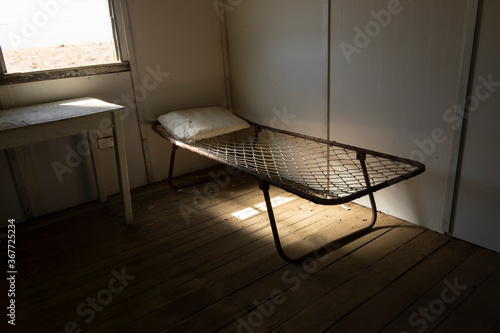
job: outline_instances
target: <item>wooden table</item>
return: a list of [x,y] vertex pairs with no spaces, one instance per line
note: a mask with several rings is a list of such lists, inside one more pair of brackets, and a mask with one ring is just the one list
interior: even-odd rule
[[131,225],[133,218],[124,137],[124,131],[121,117],[122,106],[105,102],[94,98],[81,98],[12,109],[0,110],[0,150],[13,148],[39,142],[78,134],[87,133],[90,143],[92,159],[100,201],[104,202],[107,200],[104,181],[95,140],[91,140],[91,133],[106,123],[111,125],[113,131],[118,174],[121,194],[123,203],[125,223]]

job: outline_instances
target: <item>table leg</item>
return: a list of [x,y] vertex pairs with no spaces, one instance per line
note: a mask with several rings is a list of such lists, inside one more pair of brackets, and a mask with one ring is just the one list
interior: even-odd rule
[[99,197],[100,202],[103,203],[107,201],[107,197],[106,192],[104,178],[102,171],[99,154],[97,145],[97,141],[93,131],[88,131],[88,137],[91,154],[92,161]]
[[115,153],[119,178],[120,190],[122,197],[125,221],[127,225],[133,223],[133,216],[129,181],[125,147],[124,133],[123,124],[120,116],[122,110],[112,111],[113,123],[113,128],[115,148]]

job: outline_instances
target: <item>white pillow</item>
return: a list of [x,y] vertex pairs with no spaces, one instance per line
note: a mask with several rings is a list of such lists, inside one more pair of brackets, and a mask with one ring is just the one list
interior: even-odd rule
[[171,133],[178,139],[183,141],[190,142],[229,133],[251,127],[248,123],[231,112],[227,109],[222,107],[207,107],[176,111],[170,112],[158,117],[158,121]]

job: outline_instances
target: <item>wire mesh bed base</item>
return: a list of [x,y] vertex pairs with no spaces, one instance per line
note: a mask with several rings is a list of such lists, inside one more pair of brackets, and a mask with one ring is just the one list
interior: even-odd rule
[[372,211],[371,221],[363,228],[340,239],[335,242],[360,235],[372,228],[378,216],[373,192],[413,177],[424,172],[425,166],[419,162],[387,154],[322,139],[264,126],[248,121],[252,126],[248,129],[188,143],[178,140],[159,123],[153,125],[153,130],[171,143],[172,149],[168,178],[169,184],[173,189],[180,189],[173,182],[172,178],[175,160],[175,154],[178,147],[186,149],[247,173],[257,178],[265,199],[274,240],[278,254],[287,262],[300,263],[306,258],[320,256],[329,252],[332,247],[330,242],[298,258],[291,258],[283,251],[269,194],[269,186],[273,185],[317,204],[330,205],[338,205],[368,195]]

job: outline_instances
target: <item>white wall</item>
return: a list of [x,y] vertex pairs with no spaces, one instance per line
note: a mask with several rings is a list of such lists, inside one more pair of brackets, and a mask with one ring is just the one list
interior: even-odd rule
[[[426,164],[426,172],[415,178],[376,193],[378,208],[382,211],[438,231],[442,231],[442,217],[451,149],[451,126],[443,120],[444,113],[456,103],[459,97],[460,79],[466,29],[467,0],[418,1],[394,1],[380,0],[366,1],[332,0],[331,50],[331,107],[330,139],[422,161]],[[431,143],[434,131],[438,131],[438,143]],[[349,52],[348,44],[358,48],[353,52]],[[368,37],[359,37],[358,27]],[[375,17],[384,18],[378,22]]]
[[[151,125],[158,115],[177,109],[211,105],[226,105],[226,92],[220,21],[212,0],[124,1],[128,8],[127,18],[132,72],[48,81],[0,87],[0,99],[4,108],[47,102],[62,99],[89,96],[124,105],[129,115],[125,121],[127,155],[131,188],[167,178],[170,147],[168,143],[151,130]],[[24,166],[33,178],[32,186],[37,189],[42,213],[47,213],[97,199],[90,159],[86,158],[73,172],[64,174],[61,184],[50,164],[56,161],[64,164],[68,147],[75,150],[82,137],[76,136],[28,146],[23,149],[29,156]],[[14,217],[19,221],[24,219],[22,207],[5,151],[0,157],[0,169],[4,186],[0,195],[0,223]],[[113,150],[100,150],[109,195],[119,192]],[[214,164],[208,160],[191,153],[180,152],[176,173],[184,173]],[[145,155],[143,147],[148,148]],[[148,180],[148,168],[151,173]]]
[[[276,121],[274,109],[287,108],[287,113],[296,117],[283,127],[297,132],[326,137],[330,139],[422,161],[427,165],[427,171],[416,178],[376,193],[379,210],[441,232],[447,190],[446,185],[452,149],[452,125],[444,119],[446,112],[462,98],[463,65],[467,65],[467,34],[471,33],[468,18],[473,9],[469,0],[417,1],[375,0],[369,1],[331,0],[331,37],[331,66],[329,76],[325,69],[328,42],[327,1],[264,1],[254,0],[240,2],[233,7],[228,1],[227,20],[232,97],[235,111],[255,121],[266,124]],[[324,104],[330,93],[330,104]],[[367,200],[359,200],[364,204],[368,204]]]
[[[464,48],[467,0],[401,2],[385,20],[370,40],[356,42],[356,27],[363,29],[375,19],[370,11],[388,10],[388,4],[396,2],[384,0],[370,1],[331,0],[331,37],[330,106],[326,105],[328,92],[324,58],[328,53],[327,1],[242,1],[227,12],[232,97],[234,110],[255,121],[268,124],[275,118],[273,109],[287,108],[287,112],[296,117],[285,127],[293,131],[309,134],[398,155],[424,160],[428,170],[422,176],[377,193],[378,206],[380,210],[441,232],[442,216],[451,146],[449,141],[437,145],[431,154],[424,154],[416,143],[431,137],[434,129],[443,128],[443,135],[450,135],[451,130],[443,121],[443,113],[457,101]],[[343,42],[356,46],[358,50],[348,60],[340,46]]]
[[[148,74],[148,68],[160,68],[161,72],[170,73],[158,87],[148,92],[146,97],[140,103],[143,111],[154,181],[167,179],[170,148],[169,143],[151,130],[151,125],[159,115],[173,110],[216,105],[227,105],[221,33],[221,28],[218,13],[213,5],[213,0],[156,0],[134,1],[128,0],[131,35],[133,40],[135,61],[132,65],[140,78]],[[184,173],[214,164],[207,159],[181,150],[177,158],[176,173]]]
[[[21,221],[25,220],[26,216],[21,201],[13,175],[9,165],[8,157],[6,151],[2,151],[0,154],[0,181],[2,185],[2,190],[0,194],[1,205],[0,206],[0,216],[4,221],[11,218],[16,218]],[[5,226],[5,221],[0,227]]]
[[[250,0],[228,3],[226,18],[233,105],[236,112],[257,122],[424,161],[428,171],[416,178],[376,193],[379,210],[441,232],[446,183],[451,153],[452,124],[448,111],[461,97],[460,77],[468,49],[466,41],[468,0],[402,0],[392,10],[391,17],[377,27],[372,11],[388,10],[388,4],[397,4],[397,0],[332,0],[329,14],[326,0]],[[151,172],[149,180],[158,181],[167,178],[169,145],[149,128],[158,115],[175,109],[227,104],[220,18],[212,0],[157,0],[135,1],[127,0],[130,36],[133,47],[132,72],[0,87],[0,98],[5,108],[88,95],[124,105],[131,111],[125,122],[127,134],[126,140],[131,186],[136,187],[148,183],[147,168]],[[498,141],[495,137],[500,101],[497,92],[482,103],[468,120],[452,235],[498,250],[498,211],[495,199],[498,187]],[[32,162],[24,167],[31,168],[42,203],[47,212],[97,199],[89,158],[59,183],[51,167],[53,161],[65,162],[68,147],[74,149],[81,138],[76,136],[29,146],[23,150]],[[475,66],[473,90],[479,85],[478,77],[491,75],[500,82],[498,37],[500,9],[496,0],[485,0]],[[2,182],[0,217],[4,222],[9,218],[24,219],[23,212],[6,153],[0,155],[0,175]],[[188,172],[212,164],[208,160],[189,153],[181,153],[176,174]],[[110,149],[101,152],[110,194],[118,191],[113,154]],[[156,69],[162,73],[154,87],[138,97],[134,96]],[[364,30],[367,24],[373,29],[370,39],[356,39],[357,27]],[[357,47],[346,61],[346,43]],[[331,72],[327,73],[328,45],[331,49]],[[328,18],[331,14],[331,39],[328,40]],[[136,102],[144,123],[136,112]]]
[[249,119],[262,124],[320,137],[327,137],[327,78],[328,44],[326,38],[328,29],[327,12],[327,2],[322,0],[307,1],[295,0],[253,0],[240,2],[234,8],[229,1],[226,14],[231,84],[234,111]]
[[[500,207],[498,203],[500,186],[500,140],[498,136],[498,128],[500,121],[500,45],[497,40],[500,33],[500,2],[496,0],[484,0],[481,15],[473,75],[472,88],[470,92],[471,99],[475,104],[471,104],[471,108],[467,118],[461,169],[457,194],[455,217],[451,233],[455,236],[500,252]],[[485,85],[490,79],[495,83]]]

